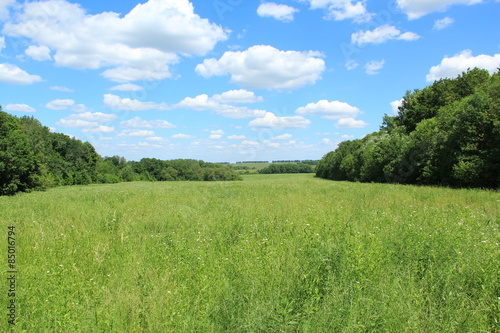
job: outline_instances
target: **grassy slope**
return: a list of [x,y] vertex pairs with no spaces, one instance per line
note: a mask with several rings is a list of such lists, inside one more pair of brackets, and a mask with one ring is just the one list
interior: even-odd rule
[[[500,274],[498,266],[500,235],[499,231],[500,195],[494,192],[375,184],[358,184],[320,180],[308,175],[250,175],[242,182],[213,183],[197,182],[130,183],[57,188],[49,191],[0,198],[0,220],[6,236],[6,225],[15,224],[18,232],[18,323],[15,332],[224,332],[297,332],[402,332],[485,332],[499,330]],[[3,315],[0,331],[6,331],[7,321]]]

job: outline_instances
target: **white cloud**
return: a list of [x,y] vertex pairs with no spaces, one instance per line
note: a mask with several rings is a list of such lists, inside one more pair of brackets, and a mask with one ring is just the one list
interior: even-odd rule
[[73,114],[67,117],[60,119],[56,124],[60,126],[71,128],[82,128],[82,132],[94,132],[109,133],[114,131],[114,128],[112,127],[100,125],[99,122],[108,122],[116,119],[118,115],[112,114],[106,114],[98,112],[94,113],[88,112]]
[[366,73],[370,75],[374,75],[378,74],[378,71],[383,68],[384,64],[385,64],[385,60],[377,61],[373,60],[365,64],[365,67]]
[[146,130],[125,130],[117,136],[124,137],[151,137],[155,135],[156,134],[152,131]]
[[63,118],[56,123],[59,126],[67,127],[72,128],[80,127],[81,128],[96,128],[100,125],[96,122],[91,122],[83,120],[77,119],[73,119]]
[[156,136],[154,137],[148,137],[145,139],[146,141],[157,142],[168,142],[168,140],[161,137]]
[[140,91],[144,90],[144,88],[135,84],[127,83],[128,84],[123,84],[115,86],[110,88],[110,90],[115,91]]
[[255,119],[249,122],[249,127],[255,128],[273,128],[277,129],[292,128],[304,128],[308,126],[311,122],[307,119],[301,116],[285,117],[278,117],[273,113],[267,111],[265,117]]
[[305,107],[301,107],[296,110],[296,113],[300,115],[312,115],[321,116],[327,119],[337,119],[349,117],[356,117],[361,111],[356,107],[352,106],[347,103],[338,101],[333,101],[321,100],[316,103],[308,103]]
[[164,120],[156,120],[148,121],[144,120],[139,117],[134,117],[132,119],[120,122],[120,125],[125,128],[164,128],[162,129],[176,128],[176,126]]
[[399,99],[401,100],[397,100],[390,103],[391,107],[392,110],[391,115],[395,116],[396,115],[399,113],[399,107],[402,105],[403,99]]
[[34,59],[34,60],[41,61],[51,60],[52,58],[51,54],[49,53],[51,52],[49,48],[45,46],[37,46],[31,45],[25,50],[25,54]]
[[0,66],[0,82],[3,82],[13,84],[27,85],[42,81],[41,77],[37,75],[31,75],[26,72],[18,67],[12,64],[6,63],[2,63]]
[[350,140],[355,138],[355,136],[353,135],[342,135],[341,138],[345,140]]
[[179,134],[173,135],[172,138],[177,139],[194,139],[195,137],[193,136],[180,133]]
[[359,65],[360,64],[356,61],[354,60],[350,60],[346,62],[345,66],[347,70],[352,70],[358,67]]
[[5,37],[1,36],[3,37],[0,37],[0,51],[6,47],[5,41]]
[[17,1],[13,0],[0,0],[0,21],[8,18],[9,16],[9,7],[15,3]]
[[340,21],[340,20],[351,19],[358,23],[367,22],[371,20],[372,16],[366,9],[365,1],[339,0],[301,0],[301,1],[310,3],[310,9],[323,9],[327,10],[327,14],[326,19],[330,19]]
[[433,28],[436,30],[441,30],[446,28],[450,26],[455,22],[454,19],[453,19],[449,17],[445,17],[445,18],[438,20],[435,21]]
[[55,99],[57,100],[50,101],[50,102],[46,104],[46,108],[48,108],[54,110],[66,110],[68,109],[75,104],[75,101],[71,99]]
[[265,145],[268,147],[274,148],[278,148],[282,145],[279,143],[269,142],[265,142]]
[[293,21],[294,17],[294,13],[299,12],[296,8],[285,5],[269,2],[267,3],[263,3],[258,7],[257,12],[259,16],[264,17],[272,17],[278,20],[285,22],[289,22]]
[[284,134],[279,136],[273,137],[273,140],[287,140],[292,138],[292,135],[290,134]]
[[255,146],[259,145],[259,142],[247,140],[243,140],[245,141],[242,141],[242,145],[247,146]]
[[467,71],[468,68],[472,69],[476,67],[488,70],[492,74],[497,71],[500,64],[500,54],[496,54],[492,56],[483,54],[474,57],[471,50],[465,50],[451,57],[444,57],[439,65],[432,67],[426,77],[427,81],[430,82],[444,78],[454,78],[463,72]]
[[357,120],[353,118],[344,118],[342,119],[341,119],[337,122],[336,127],[341,128],[362,128],[368,125],[369,124],[361,120]]
[[73,114],[66,118],[71,119],[80,119],[89,121],[102,122],[107,122],[112,121],[118,118],[118,116],[114,114],[107,114],[99,112],[94,113],[88,112],[82,112],[84,113]]
[[445,11],[451,6],[457,4],[473,5],[484,2],[481,0],[435,0],[431,1],[427,0],[396,0],[399,8],[407,15],[410,20],[416,19],[428,14],[432,12],[441,11]]
[[330,144],[331,142],[332,141],[328,138],[323,138],[321,142],[325,144]]
[[94,128],[86,128],[82,129],[82,132],[91,133],[109,133],[114,132],[114,128],[112,127],[100,125]]
[[407,32],[402,34],[400,30],[393,26],[387,25],[383,25],[372,30],[364,31],[363,30],[352,34],[351,37],[351,43],[354,44],[361,45],[369,43],[376,44],[380,44],[388,41],[389,40],[400,40],[413,41],[418,39],[421,37],[417,34],[412,32]]
[[68,92],[69,93],[74,92],[74,90],[66,87],[60,86],[53,86],[49,88],[52,90],[64,92]]
[[210,110],[225,117],[238,119],[239,118],[244,118],[261,117],[265,116],[266,111],[250,109],[246,107],[238,107],[226,104],[221,104],[216,100],[221,100],[228,99],[228,95],[225,96],[221,95],[216,95],[210,99],[206,93],[193,98],[187,97],[183,100],[174,106],[174,108],[180,108],[201,111]]
[[233,135],[226,137],[231,140],[242,140],[246,139],[246,136],[244,135]]
[[105,107],[112,109],[119,110],[137,111],[156,110],[167,110],[168,108],[165,103],[158,104],[153,102],[143,102],[136,100],[128,98],[121,98],[118,96],[110,94],[104,94],[104,103]]
[[154,68],[143,69],[130,67],[124,67],[124,66],[106,70],[100,74],[107,79],[114,82],[125,82],[141,80],[150,81],[157,81],[172,77],[167,65]]
[[223,138],[221,137],[225,134],[223,130],[214,130],[210,131],[211,134],[209,138],[212,139],[218,139]]
[[28,113],[35,112],[37,111],[33,108],[25,104],[9,104],[2,108],[6,111],[26,112]]
[[295,89],[309,84],[313,84],[321,78],[321,74],[325,69],[325,64],[321,53],[310,51],[306,52],[290,51],[281,51],[271,46],[261,45],[257,45],[251,47],[245,51],[227,52],[219,59],[205,59],[203,63],[196,66],[196,72],[206,78],[213,76],[231,75],[231,81],[247,89],[274,89],[278,90],[291,89]]
[[233,90],[214,95],[211,100],[221,103],[254,103],[263,101],[263,98],[259,96],[259,97],[255,96],[255,93],[253,92],[242,89],[238,90]]
[[194,13],[194,7],[189,0],[150,0],[143,4],[139,4],[124,16],[113,12],[104,12],[93,15],[89,14],[78,4],[60,0],[48,0],[46,1],[27,2],[21,5],[22,11],[18,16],[15,23],[10,22],[4,25],[4,33],[8,35],[28,38],[35,44],[49,48],[54,51],[55,63],[60,66],[82,69],[97,69],[105,67],[112,68],[103,73],[106,78],[120,82],[142,79],[162,79],[170,76],[168,66],[177,62],[179,58],[178,54],[187,55],[203,55],[212,50],[217,43],[228,39],[228,33],[219,26],[214,24]]

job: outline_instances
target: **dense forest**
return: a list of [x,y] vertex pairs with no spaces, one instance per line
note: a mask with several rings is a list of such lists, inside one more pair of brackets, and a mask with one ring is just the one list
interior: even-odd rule
[[17,192],[43,189],[60,185],[76,185],[96,183],[111,183],[142,180],[155,181],[191,180],[198,181],[235,180],[240,179],[238,175],[227,166],[195,160],[176,160],[164,161],[156,159],[144,158],[138,162],[132,161],[127,162],[123,157],[116,156],[102,158],[90,143],[81,141],[60,133],[53,133],[33,117],[26,117],[18,118],[2,111],[0,106],[0,195],[10,195]]
[[366,182],[381,182],[410,184],[439,185],[455,187],[476,187],[497,189],[500,185],[500,71],[490,75],[487,71],[476,68],[463,73],[455,79],[442,79],[423,89],[406,93],[396,116],[385,116],[380,131],[367,135],[362,139],[342,142],[336,150],[325,155],[318,165],[315,173],[319,177],[334,180],[342,180]]
[[302,163],[286,163],[284,164],[272,164],[262,169],[258,170],[258,173],[263,174],[271,174],[292,173],[313,173],[314,171],[312,166],[308,164]]

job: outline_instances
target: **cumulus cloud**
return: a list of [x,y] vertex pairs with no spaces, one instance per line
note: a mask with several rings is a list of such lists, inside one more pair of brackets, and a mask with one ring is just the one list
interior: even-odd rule
[[353,118],[344,118],[342,119],[341,119],[337,122],[336,127],[341,128],[362,128],[368,125],[369,124],[361,120],[357,120]]
[[29,46],[25,51],[25,54],[32,58],[33,59],[38,61],[42,61],[51,60],[52,58],[51,54],[49,53],[51,52],[49,48],[45,46],[37,46],[31,45],[33,46]]
[[144,88],[135,84],[127,83],[128,84],[123,84],[114,86],[110,88],[110,90],[115,91],[140,91],[144,90]]
[[356,61],[354,60],[350,60],[346,62],[345,66],[347,70],[352,70],[358,67],[359,65],[360,64]]
[[321,116],[327,119],[337,119],[349,117],[356,117],[361,111],[356,107],[352,106],[347,103],[338,101],[333,101],[321,100],[316,103],[308,103],[305,107],[301,107],[296,110],[296,113],[300,115],[312,115]]
[[6,111],[27,112],[26,113],[36,112],[37,111],[33,108],[25,104],[9,104],[2,108]]
[[358,23],[369,22],[373,16],[367,11],[365,1],[339,0],[301,0],[302,2],[306,2],[310,3],[310,9],[325,9],[327,13],[325,17],[327,19],[336,20],[338,21],[347,19],[351,19]]
[[120,125],[125,128],[164,128],[162,129],[176,128],[176,126],[164,120],[152,120],[150,121],[144,120],[139,117],[134,117],[134,118],[124,121],[120,121]]
[[109,133],[114,131],[113,127],[101,125],[100,122],[108,122],[116,119],[118,117],[114,114],[107,114],[98,112],[94,113],[88,112],[73,114],[67,117],[60,119],[56,124],[60,126],[71,128],[82,128],[82,132],[86,132],[89,133],[94,132],[105,133]]
[[[22,11],[16,19],[15,23],[10,22],[4,25],[4,33],[8,35],[27,38],[37,45],[48,48],[54,52],[53,59],[57,65],[81,69],[90,69],[111,68],[103,73],[104,77],[114,81],[121,82],[143,79],[162,79],[170,76],[168,66],[177,62],[180,55],[203,55],[212,50],[217,43],[227,39],[228,33],[219,26],[214,24],[194,13],[194,7],[189,0],[150,0],[143,4],[139,4],[123,17],[113,12],[104,12],[93,15],[89,14],[78,4],[60,0],[48,0],[46,1],[27,2],[21,5]],[[39,18],[42,12],[43,19]]]
[[306,52],[290,51],[281,51],[271,46],[261,45],[255,45],[244,51],[227,52],[219,59],[205,59],[203,63],[196,66],[196,72],[206,78],[213,76],[231,75],[231,81],[247,89],[274,89],[278,90],[293,89],[299,88],[308,84],[313,84],[322,77],[321,75],[325,69],[325,64],[322,53],[311,51]]
[[0,37],[0,51],[6,47],[5,41],[5,37],[1,36],[3,37]]
[[146,141],[157,142],[168,142],[168,140],[162,137],[155,136],[153,137],[148,137],[145,139]]
[[246,139],[246,136],[244,135],[233,135],[226,137],[231,140],[242,140]]
[[143,102],[136,100],[128,98],[121,98],[118,96],[110,94],[104,94],[104,103],[105,107],[112,109],[119,110],[137,111],[156,110],[167,110],[168,108],[165,103],[158,104],[153,102]]
[[212,97],[212,101],[213,100],[220,103],[254,103],[263,101],[263,98],[259,96],[255,96],[255,93],[253,92],[242,89],[238,90],[233,90],[225,92],[221,94],[217,94]]
[[180,133],[178,134],[176,134],[172,136],[172,138],[177,139],[194,139],[195,137],[193,136]]
[[212,139],[221,139],[224,134],[225,134],[223,130],[213,130],[209,132],[211,133],[211,134],[209,138]]
[[438,20],[435,21],[433,28],[436,30],[441,30],[446,28],[450,26],[455,22],[454,19],[453,19],[449,17],[445,17],[445,18]]
[[483,0],[435,0],[431,1],[425,0],[396,0],[399,8],[403,12],[407,15],[409,20],[417,19],[423,16],[433,12],[439,11],[443,11],[447,10],[450,6],[458,4],[471,5],[477,4],[483,2]]
[[109,133],[114,132],[114,128],[109,126],[100,125],[96,127],[87,128],[83,128],[82,131],[82,132],[91,133]]
[[255,129],[264,128],[273,128],[277,129],[294,128],[306,128],[311,122],[307,119],[301,116],[285,117],[278,117],[273,113],[267,112],[264,117],[255,119],[249,122],[248,126]]
[[492,56],[483,54],[474,57],[471,50],[465,50],[451,57],[444,57],[439,65],[432,67],[426,77],[428,82],[432,82],[444,78],[454,78],[463,72],[476,67],[488,70],[490,74],[492,74],[497,71],[500,63],[500,54],[496,54]]
[[290,134],[284,134],[282,135],[278,135],[280,136],[273,137],[273,140],[287,140],[292,138],[292,135]]
[[69,93],[74,92],[74,90],[66,87],[60,86],[53,86],[49,88],[52,90],[63,92],[67,92]]
[[399,113],[399,107],[402,106],[403,99],[399,99],[401,100],[397,100],[390,103],[391,107],[392,110],[391,115],[395,116],[396,115]]
[[210,97],[205,94],[199,95],[193,98],[187,97],[172,107],[176,108],[187,109],[199,111],[204,111],[208,110],[213,111],[222,116],[235,119],[242,118],[263,117],[267,111],[250,109],[246,107],[239,107],[227,104],[222,104],[218,101],[225,100],[229,100],[231,95],[235,99],[237,94],[230,94],[225,96],[224,93],[220,95],[214,95],[214,97]]
[[155,135],[156,134],[152,131],[148,130],[125,130],[117,136],[124,137],[151,137]]
[[385,64],[385,60],[377,61],[373,60],[365,64],[365,69],[367,74],[370,75],[374,75],[378,74],[378,71],[383,68],[384,64]]
[[38,82],[42,81],[41,77],[37,75],[32,75],[21,69],[15,65],[7,63],[2,63],[0,66],[0,82],[23,85],[29,85]]
[[361,45],[370,43],[373,44],[380,44],[386,42],[390,40],[398,40],[413,41],[418,39],[421,37],[417,34],[412,32],[407,32],[403,33],[395,27],[390,25],[383,25],[372,30],[355,32],[351,36],[351,43],[354,44]]
[[269,2],[267,3],[263,3],[258,7],[257,12],[259,16],[264,17],[271,17],[284,22],[289,22],[293,21],[294,17],[294,13],[299,12],[296,8],[285,5]]
[[13,0],[0,0],[0,21],[5,19],[8,18],[9,14],[9,7],[15,3],[17,1]]
[[51,101],[46,104],[46,108],[48,108],[54,110],[66,110],[68,109],[75,104],[75,101],[71,99],[57,99],[52,101]]

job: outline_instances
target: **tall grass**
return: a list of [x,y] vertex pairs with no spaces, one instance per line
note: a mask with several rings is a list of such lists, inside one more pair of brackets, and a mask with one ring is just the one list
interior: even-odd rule
[[[0,198],[0,220],[6,235],[7,225],[15,225],[18,233],[17,332],[409,332],[500,332],[500,234],[499,230],[500,196],[496,191],[459,190],[379,184],[361,184],[325,181],[306,175],[250,175],[242,182],[195,182],[129,183],[55,188],[49,191]],[[0,330],[7,332],[8,320],[2,317]]]

